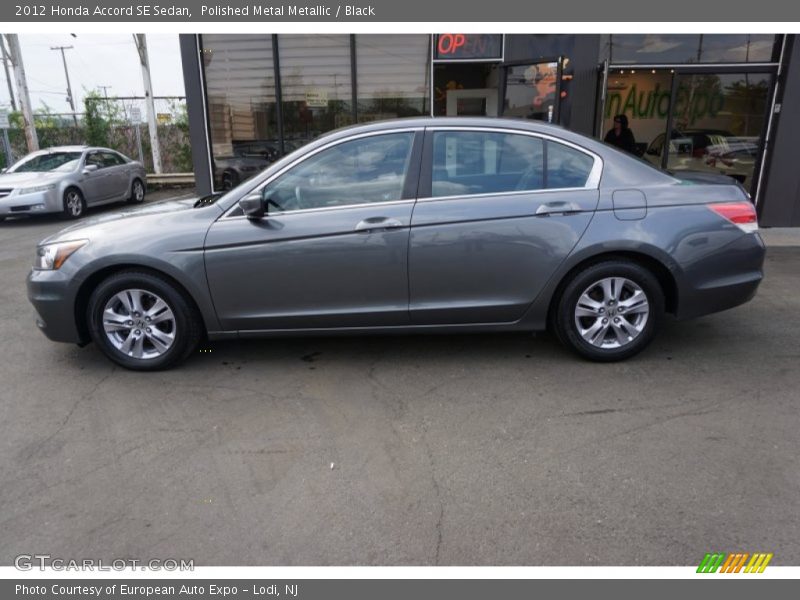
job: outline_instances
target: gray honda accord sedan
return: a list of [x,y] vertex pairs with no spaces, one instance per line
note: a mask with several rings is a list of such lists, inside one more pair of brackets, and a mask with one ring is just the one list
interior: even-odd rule
[[750,198],[737,183],[706,184],[681,181],[603,143],[557,127],[529,121],[477,118],[423,118],[382,122],[339,130],[308,144],[222,196],[156,204],[82,222],[39,243],[27,291],[38,315],[37,324],[51,340],[84,344],[93,340],[112,361],[135,370],[168,368],[190,355],[201,341],[269,336],[414,332],[538,331],[550,327],[564,344],[589,360],[616,361],[636,354],[652,340],[667,313],[681,320],[734,307],[752,299],[760,282],[765,251]]

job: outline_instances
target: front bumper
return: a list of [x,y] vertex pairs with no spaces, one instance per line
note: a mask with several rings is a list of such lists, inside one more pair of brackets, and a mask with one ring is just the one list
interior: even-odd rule
[[57,188],[48,191],[19,195],[13,192],[11,194],[0,199],[0,216],[6,217],[29,214],[40,214],[58,212],[60,213],[63,209]]
[[27,279],[27,291],[29,300],[33,305],[37,314],[36,323],[40,330],[50,339],[54,341],[80,344],[84,344],[88,342],[78,329],[76,320],[75,307],[76,291],[73,280],[60,270],[47,271],[43,270],[31,270]]

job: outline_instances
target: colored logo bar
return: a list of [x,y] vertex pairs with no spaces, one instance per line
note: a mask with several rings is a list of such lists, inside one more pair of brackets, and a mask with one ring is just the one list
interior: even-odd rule
[[703,559],[697,569],[696,573],[737,573],[741,572],[748,573],[763,573],[773,556],[773,553],[706,553]]

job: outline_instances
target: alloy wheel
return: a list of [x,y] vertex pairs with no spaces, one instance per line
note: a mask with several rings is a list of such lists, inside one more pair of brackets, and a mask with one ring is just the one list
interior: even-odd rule
[[640,286],[631,280],[623,277],[606,277],[589,285],[579,297],[574,309],[574,321],[578,332],[585,341],[595,347],[606,349],[617,349],[629,345],[639,336],[646,326],[651,311],[647,295]]
[[144,186],[140,181],[136,180],[133,185],[133,197],[136,202],[142,202],[144,198]]
[[66,195],[65,205],[69,215],[72,217],[79,217],[83,211],[83,201],[79,193],[74,190],[70,190]]
[[130,357],[147,360],[162,356],[174,345],[176,333],[176,320],[172,309],[162,298],[150,291],[139,289],[126,289],[115,294],[106,302],[102,317],[102,324],[107,339],[117,350]]

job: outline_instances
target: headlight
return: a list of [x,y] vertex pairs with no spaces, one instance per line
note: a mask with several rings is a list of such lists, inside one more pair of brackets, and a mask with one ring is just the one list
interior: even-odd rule
[[18,195],[30,194],[35,193],[42,192],[46,192],[52,190],[56,188],[56,184],[49,184],[43,185],[18,189]]
[[41,270],[58,270],[68,258],[76,251],[89,241],[85,240],[78,240],[52,243],[37,247],[35,264],[33,268]]

